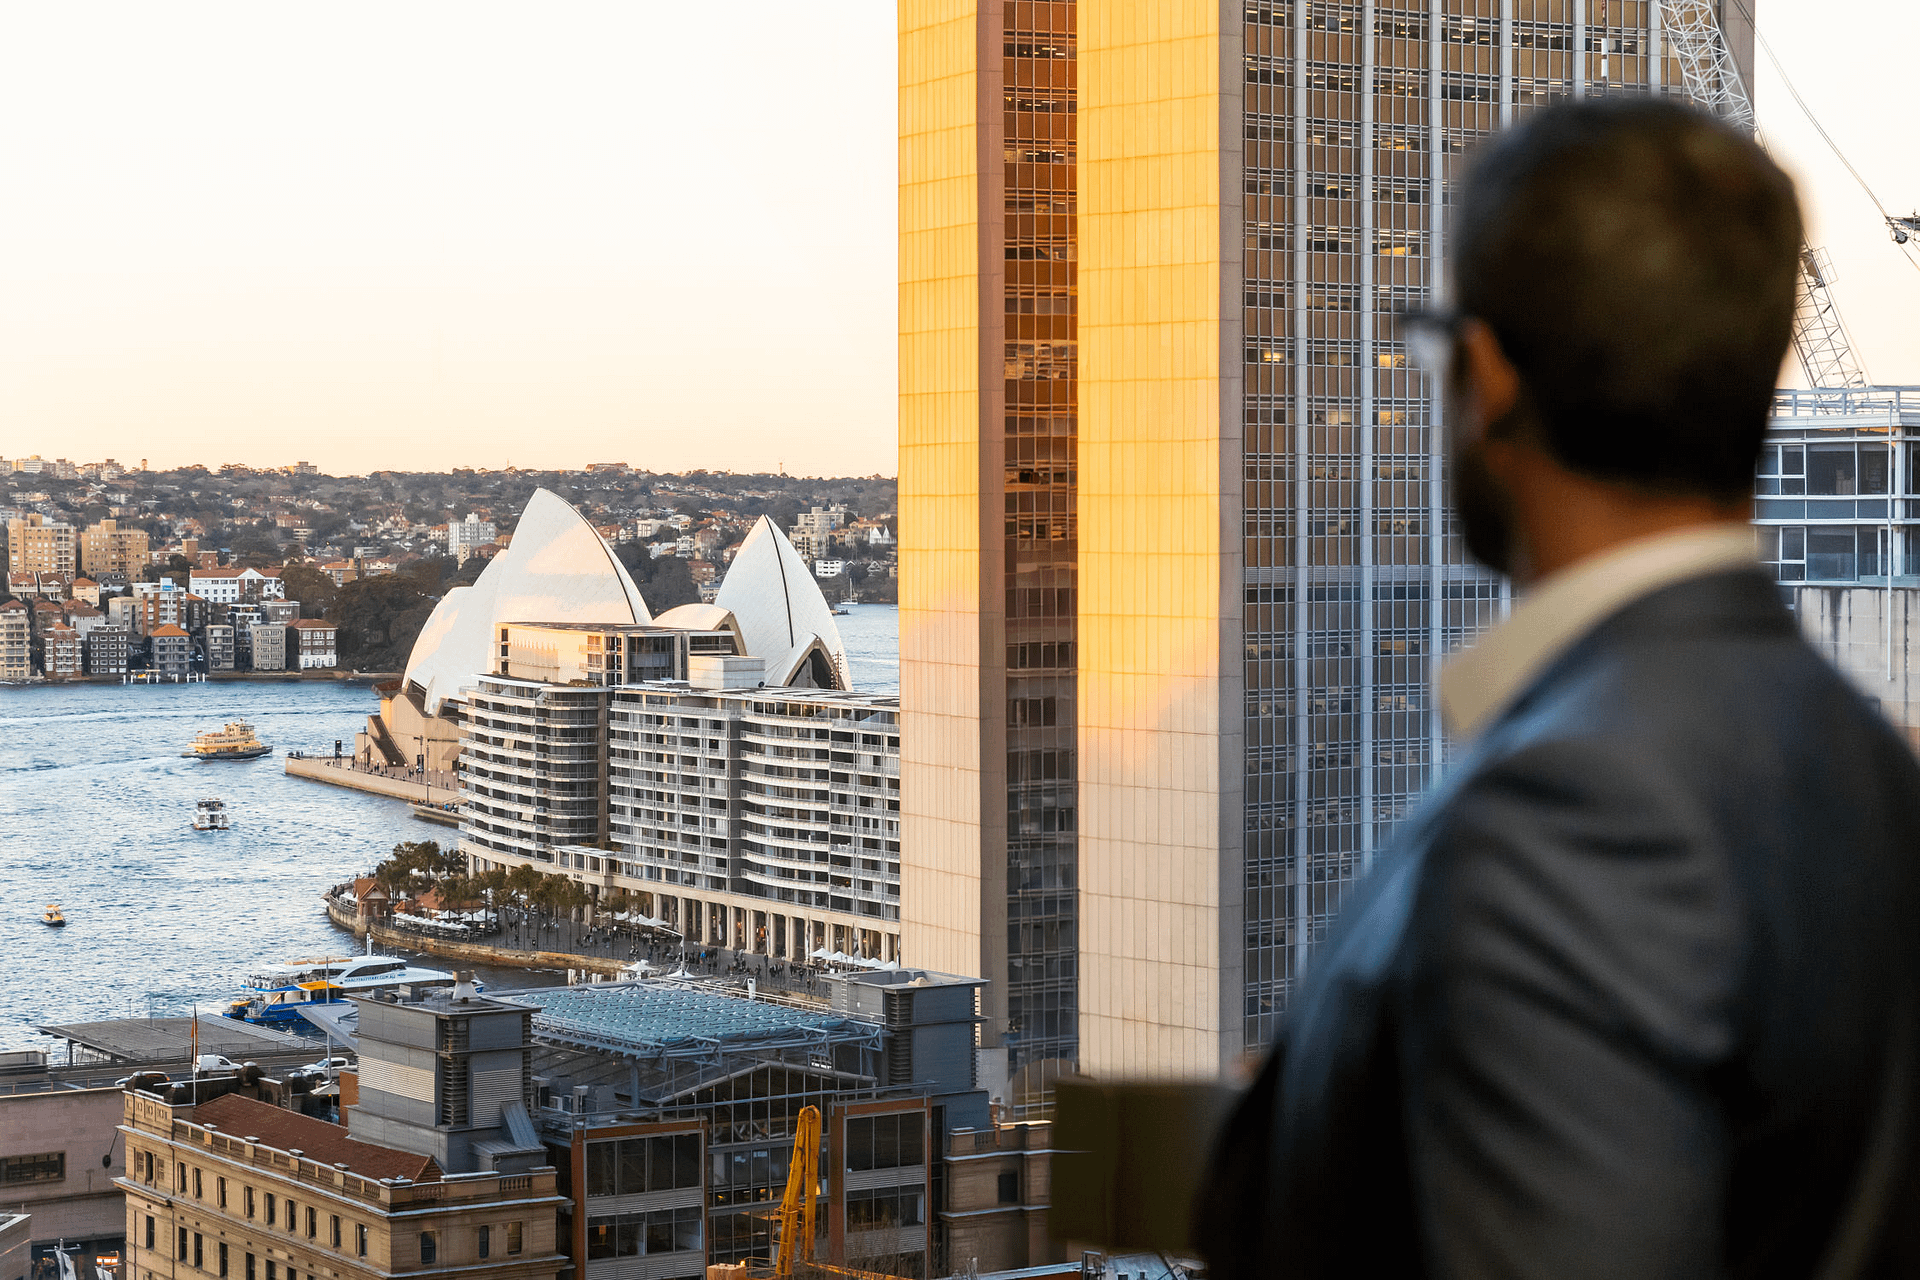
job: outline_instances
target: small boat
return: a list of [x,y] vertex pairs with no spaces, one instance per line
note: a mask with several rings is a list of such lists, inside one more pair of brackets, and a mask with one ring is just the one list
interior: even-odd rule
[[191,750],[182,754],[187,757],[203,760],[248,760],[269,754],[272,746],[260,742],[250,724],[244,721],[228,722],[222,729],[204,733],[195,738]]
[[192,825],[196,831],[225,830],[230,829],[230,817],[222,800],[210,797],[197,802]]
[[41,918],[42,923],[51,927],[64,927],[67,923],[59,904],[51,903],[46,905],[45,909]]

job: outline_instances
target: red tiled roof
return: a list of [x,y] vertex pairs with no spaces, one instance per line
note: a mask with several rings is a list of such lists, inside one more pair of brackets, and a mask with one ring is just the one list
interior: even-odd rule
[[149,633],[149,637],[188,637],[189,633],[176,625],[166,624],[156,628]]
[[332,631],[337,629],[335,624],[317,620],[301,619],[288,625],[304,630],[322,629]]
[[346,1128],[236,1094],[229,1094],[194,1107],[189,1122],[203,1126],[213,1125],[229,1137],[253,1137],[266,1146],[282,1151],[299,1150],[304,1158],[327,1164],[346,1164],[350,1172],[370,1179],[407,1178],[416,1181],[437,1181],[442,1173],[433,1158],[351,1139]]

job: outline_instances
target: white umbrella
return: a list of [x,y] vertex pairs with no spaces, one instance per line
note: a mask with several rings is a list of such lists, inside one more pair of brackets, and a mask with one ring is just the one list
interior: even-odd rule
[[828,959],[832,958],[833,953],[831,953],[823,946],[816,949],[809,953],[809,958],[818,959]]

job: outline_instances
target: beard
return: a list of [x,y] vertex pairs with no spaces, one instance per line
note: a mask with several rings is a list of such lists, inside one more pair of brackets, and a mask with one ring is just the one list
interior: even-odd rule
[[[1508,437],[1519,428],[1525,414],[1518,404],[1488,426],[1479,439],[1468,445],[1453,439],[1448,448],[1448,500],[1459,521],[1463,542],[1468,553],[1481,564],[1505,576],[1512,576],[1515,559],[1515,522],[1511,496],[1486,462],[1484,440]],[[1459,406],[1448,420],[1458,422]]]

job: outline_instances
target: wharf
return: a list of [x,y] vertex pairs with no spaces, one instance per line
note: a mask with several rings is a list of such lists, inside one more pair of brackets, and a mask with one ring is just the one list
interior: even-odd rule
[[194,1025],[197,1021],[199,1053],[221,1054],[235,1059],[311,1051],[311,1045],[300,1038],[215,1014],[192,1017],[126,1018],[81,1023],[40,1026],[35,1030],[67,1042],[69,1061],[74,1060],[76,1048],[117,1063],[188,1062],[192,1053]]
[[589,957],[561,951],[521,950],[435,937],[359,918],[329,892],[322,895],[330,920],[339,927],[353,932],[356,937],[371,936],[377,947],[428,953],[442,957],[504,967],[562,970],[573,968],[616,977],[626,964],[611,957]]
[[458,802],[461,793],[451,784],[455,775],[442,771],[432,772],[424,783],[418,772],[404,769],[372,770],[359,767],[354,760],[329,756],[311,757],[288,755],[284,762],[284,771],[287,775],[362,791],[404,801],[435,806]]

